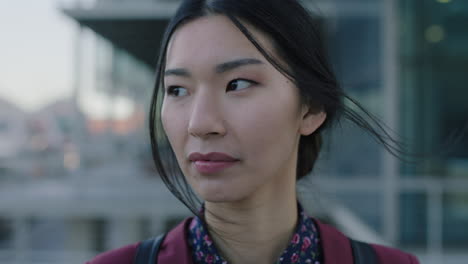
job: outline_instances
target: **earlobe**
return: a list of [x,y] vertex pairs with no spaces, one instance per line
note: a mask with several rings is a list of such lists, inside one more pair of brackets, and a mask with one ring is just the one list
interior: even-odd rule
[[308,112],[303,118],[300,130],[301,135],[307,136],[311,134],[317,130],[324,122],[326,119],[326,113],[323,111],[319,111],[321,112],[315,113]]

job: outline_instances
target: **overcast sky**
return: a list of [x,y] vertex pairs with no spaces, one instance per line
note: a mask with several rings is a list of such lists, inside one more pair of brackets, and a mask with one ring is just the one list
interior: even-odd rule
[[[73,85],[73,63],[74,47],[77,34],[77,25],[73,20],[61,13],[59,6],[74,4],[77,0],[0,0],[0,97],[9,101],[28,111],[34,111],[49,103],[58,99],[71,96]],[[108,107],[109,100],[88,90],[83,94],[81,106],[84,112],[97,118],[105,118],[108,114]],[[117,102],[116,116],[123,117],[130,113],[132,106],[122,100]],[[84,43],[84,53],[92,55],[92,49]],[[93,0],[79,0],[87,3]],[[84,64],[93,62],[82,61]]]
[[[54,0],[0,0],[0,96],[16,104],[26,110],[34,110],[49,102],[71,94],[73,38],[76,24],[58,11],[58,2]],[[60,0],[60,4],[68,2]]]

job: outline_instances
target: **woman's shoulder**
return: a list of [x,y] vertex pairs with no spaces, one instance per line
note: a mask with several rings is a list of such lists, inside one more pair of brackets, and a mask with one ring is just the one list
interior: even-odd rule
[[[168,232],[160,248],[158,256],[158,260],[162,260],[163,264],[166,259],[177,260],[175,263],[189,263],[190,256],[185,235],[185,230],[193,218],[189,217],[184,220]],[[101,253],[85,264],[132,264],[141,241]]]
[[98,255],[85,264],[129,264],[133,263],[133,261],[138,245],[141,243],[139,242],[131,244],[115,249],[104,252]]
[[376,244],[372,244],[377,256],[382,264],[389,263],[387,264],[394,263],[399,263],[418,264],[419,262],[415,256],[406,252],[393,248],[381,245]]
[[[323,223],[315,219],[316,224],[317,224],[322,242],[322,248],[326,262],[327,263],[352,263],[353,253],[349,238],[334,227]],[[376,244],[370,244],[374,250],[376,254],[380,264],[392,264],[396,263],[403,264],[417,264],[419,263],[416,257],[410,254],[397,249]]]

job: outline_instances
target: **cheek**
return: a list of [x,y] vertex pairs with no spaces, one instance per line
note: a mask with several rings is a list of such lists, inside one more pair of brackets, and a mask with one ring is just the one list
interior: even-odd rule
[[172,119],[171,118],[169,113],[167,110],[167,108],[164,103],[163,103],[161,111],[161,121],[163,128],[164,131],[168,138],[170,137],[171,133],[171,123],[168,121]]
[[174,111],[173,107],[168,106],[163,104],[161,112],[161,120],[163,127],[165,133],[176,155],[180,152],[180,145],[183,139],[184,125],[183,118],[180,113]]
[[249,148],[248,154],[255,160],[263,162],[278,162],[291,152],[298,134],[298,129],[297,116],[295,110],[295,101],[291,97],[279,98],[276,94],[274,98],[266,98],[269,100],[262,100],[241,108],[242,112],[237,118],[237,123],[239,123],[239,130],[237,134],[241,139],[247,148]]

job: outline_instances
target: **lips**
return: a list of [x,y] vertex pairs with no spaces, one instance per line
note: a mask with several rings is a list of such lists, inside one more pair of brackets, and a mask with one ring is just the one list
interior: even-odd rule
[[198,172],[202,174],[213,174],[219,172],[232,166],[236,164],[239,160],[232,157],[227,154],[223,153],[215,152],[210,153],[206,154],[197,153],[193,153],[189,155],[189,159],[195,166]]
[[207,154],[203,154],[196,152],[189,155],[189,160],[194,162],[195,161],[203,161],[222,162],[220,161],[229,162],[237,161],[239,160],[232,157],[227,154],[218,152],[212,152]]

